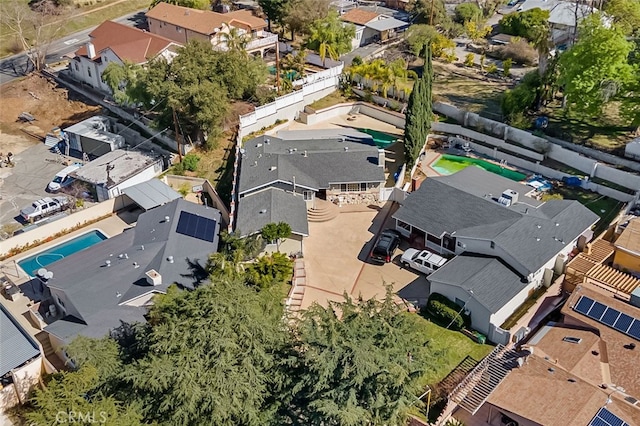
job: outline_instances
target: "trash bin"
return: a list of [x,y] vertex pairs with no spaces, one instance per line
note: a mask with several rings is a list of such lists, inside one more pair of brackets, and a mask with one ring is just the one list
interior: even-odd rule
[[481,344],[485,344],[486,342],[486,336],[482,334],[478,333],[476,333],[476,338],[477,342]]

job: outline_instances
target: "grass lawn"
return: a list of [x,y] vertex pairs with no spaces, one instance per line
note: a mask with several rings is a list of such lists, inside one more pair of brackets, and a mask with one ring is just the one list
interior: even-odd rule
[[412,316],[419,325],[426,339],[429,340],[429,347],[436,356],[436,359],[433,364],[433,369],[426,374],[421,379],[421,384],[428,385],[436,384],[446,377],[466,356],[470,356],[476,360],[480,360],[493,350],[493,346],[478,344],[460,332],[448,330],[431,322],[416,314]]
[[[128,0],[124,1],[112,0],[107,0],[94,5],[73,9],[72,16],[59,22],[55,22],[50,25],[59,25],[61,27],[55,38],[58,39],[73,33],[79,31],[98,25],[107,20],[113,19],[141,9],[148,8],[150,0]],[[10,50],[14,47],[13,38],[13,33],[4,25],[0,23],[0,57],[8,56],[17,52]]]
[[631,127],[623,125],[619,117],[617,105],[613,104],[608,107],[598,119],[590,120],[576,113],[562,109],[560,101],[556,101],[543,109],[540,113],[549,117],[549,125],[545,131],[547,135],[578,144],[609,152],[621,151],[630,138]]

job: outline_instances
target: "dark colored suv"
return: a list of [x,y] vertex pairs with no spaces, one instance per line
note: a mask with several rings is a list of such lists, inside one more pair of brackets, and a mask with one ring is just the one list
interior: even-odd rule
[[390,263],[396,250],[400,244],[401,234],[397,231],[391,229],[387,229],[382,231],[371,252],[370,257],[371,261],[382,263]]

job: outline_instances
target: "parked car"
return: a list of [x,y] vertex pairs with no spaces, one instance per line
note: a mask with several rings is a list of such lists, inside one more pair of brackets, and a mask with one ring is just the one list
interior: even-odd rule
[[57,192],[62,188],[67,186],[71,184],[75,179],[68,175],[82,167],[82,163],[74,163],[57,173],[53,179],[48,185],[47,190],[49,192]]
[[395,252],[399,245],[401,240],[401,235],[399,232],[392,229],[384,229],[381,233],[370,254],[370,260],[375,261],[373,262],[387,263],[391,262]]
[[19,212],[25,221],[34,221],[38,219],[67,209],[70,205],[70,200],[66,197],[46,197],[33,202],[30,206],[24,208]]
[[410,248],[405,251],[401,258],[401,263],[403,266],[410,267],[415,270],[428,275],[432,273],[444,265],[447,261],[447,259],[426,250],[421,250]]

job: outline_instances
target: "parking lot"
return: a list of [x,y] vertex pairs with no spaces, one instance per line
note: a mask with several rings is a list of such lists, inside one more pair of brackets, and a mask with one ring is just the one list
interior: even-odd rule
[[48,147],[43,144],[37,144],[21,152],[13,157],[14,167],[6,167],[0,168],[0,225],[3,229],[18,228],[22,225],[16,218],[22,208],[43,197],[53,195],[46,192],[46,187],[55,174],[67,166],[59,161],[59,156],[50,152]]
[[304,243],[305,263],[307,283],[301,308],[305,309],[315,302],[325,306],[328,301],[342,301],[344,292],[356,298],[361,296],[365,299],[384,296],[386,284],[392,284],[394,292],[412,303],[424,303],[429,293],[429,287],[424,275],[401,267],[399,261],[402,252],[409,247],[407,242],[403,242],[391,263],[381,265],[368,262],[368,257],[378,232],[382,229],[393,226],[390,209],[398,207],[389,202],[380,208],[370,207],[360,211],[345,211],[329,222],[309,223],[309,236]]

